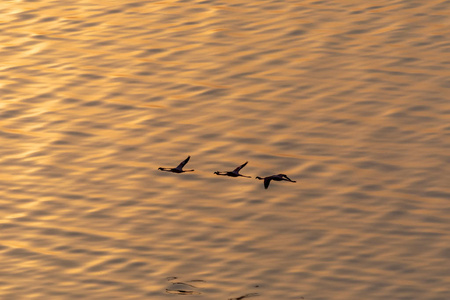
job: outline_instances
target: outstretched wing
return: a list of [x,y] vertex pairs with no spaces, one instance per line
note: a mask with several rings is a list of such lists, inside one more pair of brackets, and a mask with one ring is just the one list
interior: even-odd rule
[[180,163],[176,168],[181,170],[188,162],[190,158],[190,156],[188,156],[185,160]]
[[266,190],[269,186],[270,182],[272,179],[271,177],[267,177],[265,178],[264,179],[264,186]]
[[232,171],[235,173],[238,173],[241,169],[247,165],[248,161],[246,162]]

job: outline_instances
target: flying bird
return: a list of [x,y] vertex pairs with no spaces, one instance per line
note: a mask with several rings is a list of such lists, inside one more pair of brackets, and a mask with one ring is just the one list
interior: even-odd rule
[[256,179],[263,180],[264,180],[264,186],[266,190],[268,188],[271,181],[271,180],[278,181],[287,181],[295,183],[296,181],[291,180],[287,175],[283,174],[276,174],[278,175],[274,175],[262,178],[262,177],[257,176]]
[[248,161],[246,162],[233,170],[233,171],[220,172],[218,171],[214,172],[214,174],[219,175],[234,177],[244,177],[251,178],[251,176],[248,176],[242,175],[238,172],[247,165]]
[[158,169],[162,171],[164,171],[176,173],[191,172],[195,170],[183,170],[183,167],[187,164],[190,159],[190,156],[188,156],[185,160],[180,163],[176,168],[167,168],[159,167]]

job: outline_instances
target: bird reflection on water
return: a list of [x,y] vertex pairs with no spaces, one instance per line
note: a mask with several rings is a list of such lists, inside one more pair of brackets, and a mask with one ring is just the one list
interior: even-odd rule
[[185,295],[199,295],[202,293],[198,290],[199,288],[198,287],[193,285],[194,284],[186,283],[188,282],[192,282],[203,283],[206,281],[202,280],[190,280],[186,282],[185,282],[178,281],[174,282],[173,280],[177,279],[176,275],[175,277],[167,277],[166,279],[171,282],[170,287],[166,288],[166,293],[170,294]]
[[227,300],[240,300],[246,298],[257,296],[259,296],[259,294],[257,293],[248,293],[250,294],[246,294],[242,296],[235,298],[230,298]]

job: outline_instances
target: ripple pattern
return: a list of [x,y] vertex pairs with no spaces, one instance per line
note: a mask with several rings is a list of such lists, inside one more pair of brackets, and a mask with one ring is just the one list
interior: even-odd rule
[[[0,2],[0,145],[0,299],[29,299],[171,299],[178,297],[202,299],[281,299],[288,300],[409,299],[450,300],[450,186],[450,86],[449,1],[381,0],[376,2],[323,0],[285,1],[201,0],[159,1],[22,0]],[[175,165],[188,156],[194,172],[181,175],[157,171],[157,167]],[[267,191],[255,177],[284,173],[298,183],[273,182]],[[244,173],[253,179],[214,176],[214,170],[231,170],[248,160]]]

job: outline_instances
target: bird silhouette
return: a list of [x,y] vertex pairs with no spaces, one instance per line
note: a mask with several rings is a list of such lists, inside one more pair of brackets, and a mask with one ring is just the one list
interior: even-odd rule
[[176,173],[191,172],[195,170],[183,170],[183,167],[187,164],[190,159],[190,156],[188,156],[185,160],[180,163],[176,168],[167,168],[159,167],[158,169],[162,171],[164,171]]
[[256,179],[263,180],[264,180],[264,186],[266,190],[268,188],[271,181],[271,180],[278,181],[286,181],[293,182],[295,183],[296,181],[291,180],[287,175],[283,174],[276,174],[278,175],[274,175],[266,177],[261,177],[257,176]]
[[248,176],[242,175],[238,172],[247,165],[248,161],[246,162],[233,170],[233,171],[220,172],[218,171],[214,172],[214,174],[219,175],[234,177],[244,177],[251,178],[251,176]]

